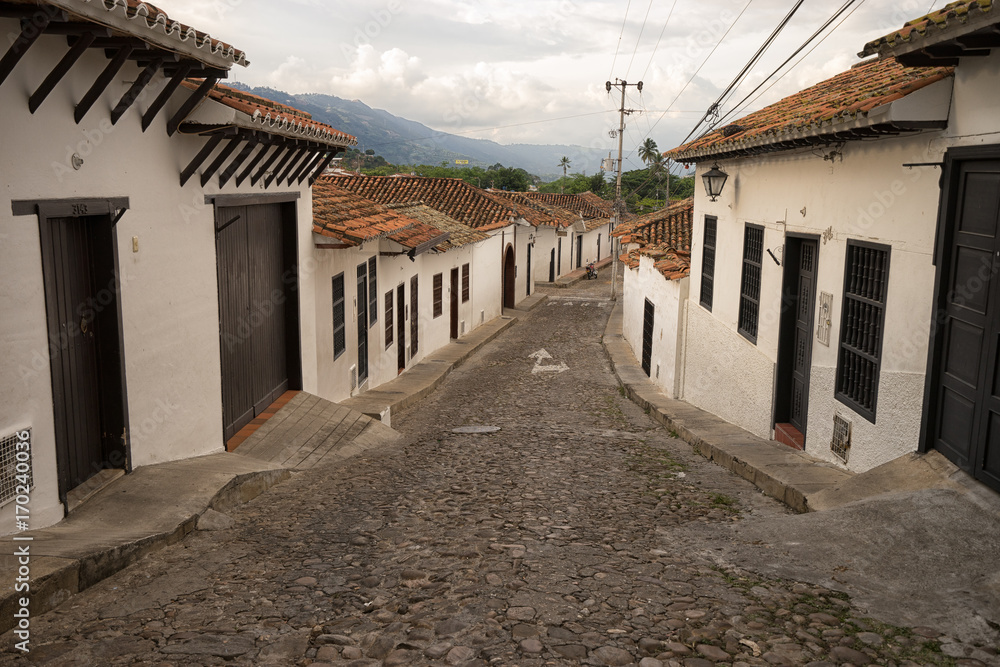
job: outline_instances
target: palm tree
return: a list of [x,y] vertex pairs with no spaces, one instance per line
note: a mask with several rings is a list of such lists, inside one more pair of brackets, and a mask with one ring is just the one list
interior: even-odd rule
[[563,188],[567,174],[567,170],[570,165],[570,159],[564,155],[559,162],[559,166],[563,168],[564,173],[564,177],[563,181],[560,185],[560,193],[563,194]]
[[656,157],[660,156],[656,142],[650,138],[646,138],[639,148],[639,158],[645,163],[652,164]]

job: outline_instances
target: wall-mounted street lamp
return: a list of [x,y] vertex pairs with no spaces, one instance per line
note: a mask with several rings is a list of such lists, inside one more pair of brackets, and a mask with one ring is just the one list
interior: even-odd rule
[[707,172],[702,176],[706,191],[713,202],[717,201],[717,197],[721,195],[724,186],[728,178],[728,174],[720,170],[716,164]]

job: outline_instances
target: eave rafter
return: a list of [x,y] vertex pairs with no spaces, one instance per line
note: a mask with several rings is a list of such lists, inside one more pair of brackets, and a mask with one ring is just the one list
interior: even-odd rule
[[0,59],[0,87],[39,38],[44,35],[65,35],[69,47],[65,54],[28,97],[28,108],[34,114],[60,82],[79,60],[92,49],[102,51],[109,62],[74,109],[74,119],[78,124],[88,114],[129,60],[140,68],[140,73],[110,112],[111,123],[115,125],[160,76],[159,92],[142,116],[143,132],[149,127],[185,78],[202,78],[207,84],[188,99],[167,123],[168,134],[173,134],[186,116],[204,97],[215,83],[229,75],[227,70],[169,50],[138,37],[118,34],[111,28],[95,23],[80,20],[51,5],[16,4],[0,0],[0,18],[20,19],[21,31]]

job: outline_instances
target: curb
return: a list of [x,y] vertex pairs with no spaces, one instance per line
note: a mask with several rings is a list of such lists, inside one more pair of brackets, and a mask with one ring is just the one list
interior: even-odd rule
[[696,452],[754,484],[763,492],[799,512],[811,511],[808,500],[811,495],[836,487],[855,475],[813,458],[804,453],[761,438],[684,401],[668,398],[642,371],[622,333],[623,306],[620,300],[613,309],[606,326],[603,343],[614,373],[628,398],[645,410],[650,416],[690,444]]

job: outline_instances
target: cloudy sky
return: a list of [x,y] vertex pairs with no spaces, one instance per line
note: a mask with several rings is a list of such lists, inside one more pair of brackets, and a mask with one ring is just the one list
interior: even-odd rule
[[[584,0],[509,0],[489,3],[460,0],[375,0],[351,3],[322,0],[157,0],[156,4],[172,16],[246,50],[251,66],[232,72],[233,79],[295,93],[316,92],[357,100],[440,130],[507,143],[566,143],[610,149],[617,146],[607,133],[617,127],[619,100],[605,92],[606,80],[644,81],[642,94],[629,87],[627,106],[638,111],[627,119],[625,148],[631,162],[626,168],[639,166],[634,147],[651,136],[663,150],[678,145],[794,4],[794,0]],[[945,4],[947,0],[857,0],[853,11],[832,35],[746,110],[758,108],[851,67],[864,43]],[[739,101],[783,61],[842,4],[840,0],[807,0],[731,101]]]

